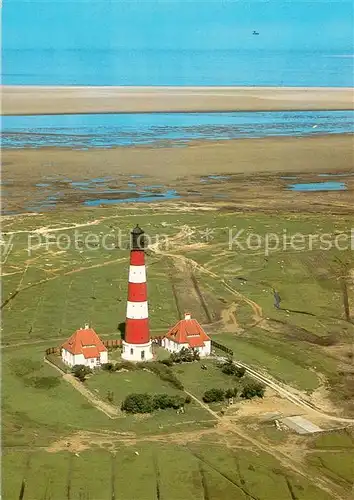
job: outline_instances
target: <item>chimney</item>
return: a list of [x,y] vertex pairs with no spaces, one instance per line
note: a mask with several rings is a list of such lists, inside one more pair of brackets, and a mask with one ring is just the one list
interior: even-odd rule
[[184,314],[184,319],[186,320],[190,320],[191,318],[191,313],[187,312]]

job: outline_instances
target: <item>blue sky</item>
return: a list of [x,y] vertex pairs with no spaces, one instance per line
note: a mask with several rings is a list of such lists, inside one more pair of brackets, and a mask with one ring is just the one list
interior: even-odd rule
[[[353,51],[353,6],[351,2],[339,0],[330,2],[322,0],[305,1],[257,0],[181,1],[159,0],[151,1],[69,0],[29,0],[3,0],[3,48],[22,49],[36,48],[61,49],[96,49],[119,48],[125,49],[160,48],[195,50],[204,49],[245,49],[249,48],[329,50],[334,51]],[[254,29],[260,32],[260,36],[251,36]]]

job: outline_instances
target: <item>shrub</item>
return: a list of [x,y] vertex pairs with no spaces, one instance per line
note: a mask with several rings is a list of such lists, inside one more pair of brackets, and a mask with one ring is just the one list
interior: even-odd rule
[[172,353],[170,357],[170,359],[173,363],[192,362],[200,359],[200,356],[198,351],[194,349],[191,349],[183,347],[178,353]]
[[139,363],[133,363],[129,361],[124,361],[124,360],[119,362],[114,365],[114,368],[116,371],[123,370],[133,371],[138,370],[142,367],[138,366],[141,364]]
[[156,374],[160,379],[169,383],[177,389],[182,390],[184,389],[183,385],[173,372],[171,368],[160,362],[150,362],[148,363],[140,363],[140,365],[144,365],[148,370]]
[[237,370],[235,374],[236,377],[241,378],[245,375],[246,371],[247,370],[243,367],[237,367]]
[[238,390],[235,386],[235,388],[231,388],[226,390],[225,393],[225,398],[229,399],[237,396],[238,392]]
[[165,359],[161,361],[160,362],[165,365],[169,367],[173,366],[173,361],[169,358],[170,359]]
[[167,394],[158,394],[156,395],[155,395],[153,400],[154,408],[157,409],[166,409],[171,407],[172,405],[171,400],[171,396]]
[[92,372],[92,371],[88,366],[82,365],[75,365],[72,369],[72,374],[82,382],[84,382],[87,374],[93,373]]
[[187,395],[184,402],[186,403],[184,404],[190,404],[192,400],[191,396]]
[[140,413],[151,413],[154,409],[154,404],[153,397],[147,393],[137,394],[139,393],[134,393],[127,396],[123,402],[121,406],[122,411],[133,414]]
[[104,370],[111,372],[115,371],[115,365],[111,362],[107,362],[109,363],[105,363],[101,365],[101,368]]
[[207,403],[214,402],[218,402],[224,400],[225,396],[225,394],[224,390],[215,388],[205,391],[205,392],[203,396],[203,401]]
[[263,398],[265,391],[265,386],[259,382],[255,381],[249,381],[243,388],[242,392],[241,393],[241,397],[245,399],[251,399],[254,397],[258,397]]
[[181,407],[184,403],[184,398],[178,395],[173,396],[166,394],[158,394],[154,396],[153,400],[154,408],[157,409],[161,409],[163,410],[169,408],[174,408],[176,409]]
[[246,369],[243,367],[237,367],[233,362],[232,358],[229,358],[226,362],[221,365],[221,369],[224,374],[236,376],[237,378],[241,378],[245,375]]

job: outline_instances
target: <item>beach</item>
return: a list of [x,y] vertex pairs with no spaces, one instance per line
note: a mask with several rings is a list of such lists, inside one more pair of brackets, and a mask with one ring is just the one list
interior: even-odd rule
[[[108,149],[93,148],[85,151],[60,148],[17,149],[3,150],[3,172],[2,176],[6,213],[17,213],[37,209],[83,207],[87,200],[112,200],[129,201],[154,192],[156,201],[171,197],[165,193],[175,193],[172,197],[187,202],[223,202],[237,210],[293,210],[298,211],[318,210],[334,213],[349,213],[354,209],[352,199],[354,186],[353,167],[353,140],[351,135],[334,135],[307,137],[282,137],[220,141],[202,141],[191,143],[185,147],[151,147],[147,146],[129,147],[119,147]],[[346,174],[347,191],[308,193],[297,193],[295,200],[293,191],[287,190],[288,184],[299,179],[305,182],[321,181],[320,175]]]
[[298,111],[319,110],[354,110],[353,95],[353,89],[348,87],[215,87],[170,87],[74,86],[58,86],[4,85],[2,89],[2,115],[62,114],[89,113],[139,113],[162,112],[215,112],[238,111],[287,111],[294,110]]

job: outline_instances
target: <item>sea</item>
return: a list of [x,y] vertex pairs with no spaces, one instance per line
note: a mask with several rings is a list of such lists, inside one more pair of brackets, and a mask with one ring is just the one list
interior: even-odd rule
[[124,147],[143,145],[182,147],[193,141],[222,140],[283,136],[313,136],[321,134],[333,134],[348,133],[354,131],[354,111],[325,111],[277,112],[193,113],[146,113],[106,114],[45,115],[25,116],[3,116],[2,147],[11,149],[49,147],[78,149]]
[[6,85],[98,85],[107,86],[122,85],[143,86],[147,85],[182,86],[234,85],[259,86],[290,86],[301,87],[306,86],[351,87],[354,82],[353,66],[354,62],[353,53],[349,51],[343,52],[324,50],[319,51],[295,50],[242,49],[238,50],[187,50],[143,49],[139,50],[99,49],[54,49],[38,48],[17,50],[3,48],[2,83]]
[[[340,53],[336,51],[276,50],[253,49],[243,50],[132,50],[104,49],[58,50],[42,48],[15,50],[5,48],[3,52],[3,85],[47,85],[106,86],[120,85],[143,86],[249,86],[344,87],[353,86],[354,73],[353,69],[354,59],[351,52]],[[199,113],[161,114],[90,115],[24,116],[3,117],[2,128],[2,146],[6,148],[37,147],[49,146],[78,148],[126,146],[153,143],[163,145],[169,140],[177,147],[194,140],[221,140],[245,137],[262,137],[286,135],[309,135],[339,133],[352,133],[354,129],[354,113],[350,111],[340,112],[308,112]]]

